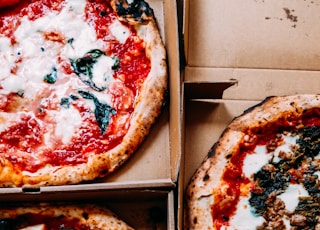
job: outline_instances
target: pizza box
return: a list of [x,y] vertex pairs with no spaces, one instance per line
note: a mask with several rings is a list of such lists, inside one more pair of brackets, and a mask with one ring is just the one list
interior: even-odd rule
[[174,205],[174,195],[173,191],[159,190],[143,190],[131,189],[124,190],[114,190],[106,192],[104,191],[95,191],[89,192],[87,199],[83,200],[83,195],[77,191],[73,191],[65,193],[47,193],[45,199],[37,193],[37,195],[25,194],[19,197],[6,196],[6,200],[1,202],[1,207],[21,207],[43,205],[64,205],[93,204],[108,208],[128,224],[135,229],[156,229],[160,230],[175,229],[174,209],[172,208]]
[[320,82],[320,45],[318,41],[320,37],[319,13],[320,5],[318,1],[295,1],[285,0],[277,1],[251,0],[239,1],[233,0],[225,1],[221,0],[207,1],[180,0],[179,3],[182,9],[180,13],[181,35],[184,62],[182,86],[182,144],[182,153],[178,192],[178,229],[183,229],[184,192],[189,181],[194,172],[198,168],[208,152],[234,117],[241,115],[245,110],[269,96],[301,94],[305,93],[318,94]]
[[102,179],[94,181],[76,185],[57,186],[34,188],[0,188],[0,201],[6,200],[5,195],[10,194],[23,195],[24,193],[41,194],[45,194],[53,192],[76,191],[80,191],[85,194],[88,191],[103,191],[111,189],[151,189],[174,188],[177,180],[181,154],[180,107],[180,91],[181,85],[180,81],[178,33],[177,24],[177,9],[175,1],[167,0],[148,0],[149,5],[153,8],[161,35],[166,47],[169,80],[168,95],[164,108],[160,116],[152,128],[148,136],[133,156],[114,173]]

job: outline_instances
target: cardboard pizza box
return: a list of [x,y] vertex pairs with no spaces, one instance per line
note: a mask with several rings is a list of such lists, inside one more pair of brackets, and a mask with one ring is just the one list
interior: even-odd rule
[[123,220],[135,229],[155,229],[160,230],[175,229],[175,216],[173,207],[174,203],[174,194],[172,191],[160,190],[138,190],[136,189],[118,190],[107,191],[109,192],[101,191],[92,191],[88,193],[88,197],[84,201],[82,194],[77,191],[69,191],[65,193],[47,193],[45,199],[39,194],[35,195],[27,194],[15,198],[9,195],[6,196],[6,201],[1,201],[1,207],[21,207],[43,205],[66,205],[93,204],[108,208]]
[[179,3],[183,9],[180,15],[181,19],[181,29],[185,62],[182,85],[183,104],[182,115],[183,122],[182,131],[182,156],[179,183],[178,214],[178,228],[183,229],[184,192],[189,181],[194,172],[198,168],[208,152],[234,117],[241,115],[245,110],[269,96],[286,95],[309,93],[320,94],[320,45],[319,41],[320,35],[319,15],[320,5],[318,1],[262,0],[229,1],[219,0],[210,1],[198,0],[180,0]]
[[[142,144],[132,157],[114,173],[104,178],[94,181],[74,185],[39,187],[9,188],[0,188],[0,206],[7,202],[14,203],[20,203],[39,201],[71,201],[75,200],[101,203],[102,200],[130,224],[138,229],[175,229],[174,206],[173,190],[176,186],[180,166],[181,150],[181,115],[180,111],[181,105],[181,87],[180,74],[177,8],[176,1],[168,0],[146,0],[154,11],[163,41],[164,41],[167,53],[167,59],[169,80],[168,99],[162,113],[152,128],[150,133]],[[164,211],[165,217],[157,220],[150,220],[148,210],[154,206],[159,207]],[[141,215],[140,219],[135,215]]]
[[[164,109],[145,140],[133,156],[114,173],[104,178],[91,182],[78,185],[58,186],[35,188],[30,189],[35,193],[57,192],[71,190],[77,190],[81,191],[94,190],[137,188],[141,189],[148,188],[174,188],[177,180],[181,153],[180,106],[181,85],[180,80],[179,53],[177,21],[177,9],[175,1],[167,0],[146,0],[154,11],[158,26],[167,51],[167,59],[169,80],[168,97]],[[2,194],[11,193],[21,194],[29,191],[29,188],[0,189],[0,201],[3,200]]]

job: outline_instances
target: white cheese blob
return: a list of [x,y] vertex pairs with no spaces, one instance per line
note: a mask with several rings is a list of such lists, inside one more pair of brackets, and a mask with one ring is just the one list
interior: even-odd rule
[[263,217],[254,215],[252,211],[250,209],[249,198],[247,197],[240,197],[240,199],[237,205],[236,212],[234,216],[230,219],[230,223],[231,227],[225,227],[226,230],[237,229],[256,229],[256,227],[260,226],[265,220]]
[[113,67],[115,63],[115,59],[112,58],[104,55],[102,55],[102,56],[98,58],[97,62],[94,64],[92,74],[93,74],[92,81],[100,88],[108,86],[106,85],[114,81],[113,77],[114,71],[112,68]]
[[54,128],[54,133],[56,137],[60,137],[63,143],[66,144],[68,143],[76,132],[77,129],[79,129],[82,123],[82,119],[78,111],[79,110],[77,110],[70,106],[69,108],[63,108],[62,107],[60,111],[51,111],[49,112],[49,116],[53,118],[54,121],[56,121],[56,124]]
[[286,209],[290,211],[291,212],[293,212],[297,206],[299,201],[299,197],[304,197],[309,196],[308,191],[300,184],[290,184],[286,190],[285,191],[285,192],[278,196],[285,204]]
[[0,70],[1,68],[0,80],[6,78],[10,75],[11,69],[15,64],[14,62],[15,60],[15,56],[14,51],[11,46],[11,42],[9,38],[0,36]]
[[1,85],[3,89],[0,89],[0,93],[3,94],[8,94],[12,92],[14,92],[16,93],[20,91],[23,92],[26,88],[27,83],[26,79],[18,75],[10,75],[9,77],[1,81],[0,82]]
[[129,29],[123,25],[122,25],[120,21],[116,20],[109,26],[110,31],[115,38],[121,43],[125,43],[128,38],[129,37],[131,33]]
[[265,164],[267,164],[271,157],[271,154],[267,154],[266,146],[256,146],[253,153],[251,154],[249,154],[245,157],[243,167],[243,171],[246,177],[250,178],[253,174],[258,172]]

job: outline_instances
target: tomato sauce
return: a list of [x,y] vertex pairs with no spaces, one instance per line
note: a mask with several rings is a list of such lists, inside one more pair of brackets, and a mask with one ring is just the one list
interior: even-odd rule
[[223,226],[227,226],[230,219],[235,213],[237,204],[239,201],[241,193],[240,192],[240,187],[241,185],[250,183],[250,180],[244,176],[242,171],[244,160],[246,155],[252,153],[252,146],[248,147],[242,146],[232,157],[222,176],[222,179],[225,184],[227,184],[227,189],[224,191],[218,191],[214,192],[214,203],[211,208],[213,220],[215,220],[215,226],[218,230]]
[[[38,122],[30,116],[27,116],[16,124],[0,133],[0,143],[3,144],[0,150],[0,154],[2,154],[18,168],[32,172],[35,172],[46,164],[57,166],[82,164],[87,161],[89,153],[99,154],[107,151],[115,147],[121,142],[129,127],[130,117],[134,110],[134,100],[139,92],[142,84],[149,74],[151,67],[150,61],[146,54],[146,50],[145,43],[138,36],[133,26],[130,27],[131,34],[124,44],[119,42],[111,35],[108,27],[117,17],[106,0],[98,0],[96,1],[88,0],[86,7],[85,21],[96,30],[98,39],[105,41],[106,50],[103,51],[109,56],[119,58],[119,65],[114,71],[114,78],[121,80],[125,89],[129,89],[131,93],[125,92],[119,87],[105,90],[106,93],[111,93],[112,100],[117,112],[111,115],[109,125],[106,131],[102,134],[93,113],[76,100],[71,103],[80,113],[84,121],[80,129],[68,144],[63,145],[59,139],[52,147],[37,152],[44,142],[44,133],[46,112],[40,108],[35,113],[35,117],[44,123]],[[0,33],[10,38],[12,43],[15,44],[14,31],[18,28],[22,17],[27,16],[29,20],[35,20],[49,12],[54,11],[60,12],[66,2],[62,0],[44,0],[40,1],[28,0],[21,0],[20,3],[14,6],[0,9]],[[64,60],[60,57],[56,57],[61,66],[62,71],[67,75],[74,75],[70,64],[68,60]],[[54,34],[47,34],[48,40],[60,42],[60,35]],[[21,150],[31,155],[26,154],[18,159],[14,152]],[[126,120],[126,124],[121,124],[120,119]],[[40,160],[33,160],[34,156],[39,156]],[[4,111],[9,108],[2,108],[5,104],[0,108]],[[126,102],[126,106],[121,105]]]

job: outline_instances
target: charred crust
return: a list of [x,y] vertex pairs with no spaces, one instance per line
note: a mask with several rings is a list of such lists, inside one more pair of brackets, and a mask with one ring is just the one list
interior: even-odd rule
[[88,220],[89,216],[90,215],[86,212],[84,212],[83,211],[82,216],[85,220]]
[[195,224],[197,224],[197,217],[194,217],[193,222]]
[[275,98],[275,96],[270,96],[268,97],[267,97],[259,103],[258,103],[255,105],[250,107],[244,111],[244,114],[248,113],[255,109],[256,107],[260,107],[261,106],[272,99],[273,98]]
[[153,11],[151,7],[145,1],[141,0],[135,0],[131,3],[129,4],[124,0],[117,0],[115,6],[116,6],[116,10],[118,15],[124,18],[131,18],[138,22],[145,22],[148,18],[149,17],[153,16]]
[[210,179],[210,176],[206,173],[203,178],[203,181],[206,181]]
[[103,169],[105,170],[100,171],[100,175],[103,176],[108,174],[108,170],[107,169]]
[[207,156],[209,157],[207,158],[210,158],[214,156],[214,151],[209,151]]
[[208,158],[210,158],[214,157],[216,148],[218,147],[220,143],[218,142],[214,144],[209,151],[207,155]]

